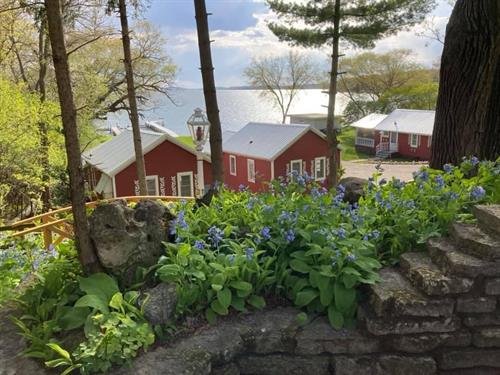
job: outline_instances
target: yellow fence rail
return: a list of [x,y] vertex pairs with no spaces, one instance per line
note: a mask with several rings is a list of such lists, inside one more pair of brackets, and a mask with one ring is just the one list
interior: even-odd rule
[[[7,227],[14,233],[9,233],[9,237],[23,237],[28,234],[33,233],[43,233],[44,246],[47,250],[51,245],[57,245],[66,239],[73,239],[74,235],[73,224],[70,217],[72,209],[71,206],[68,206],[15,222]],[[195,199],[191,197],[164,196],[131,196],[127,197],[121,197],[103,200],[94,201],[86,203],[87,209],[92,209],[101,204],[108,203],[115,201],[123,200],[129,203],[134,203],[143,200],[160,200],[164,202],[173,202],[183,200],[188,200]]]

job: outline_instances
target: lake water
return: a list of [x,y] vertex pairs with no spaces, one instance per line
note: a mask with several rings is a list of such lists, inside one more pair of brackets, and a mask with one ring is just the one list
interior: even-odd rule
[[[223,130],[238,130],[249,122],[281,122],[280,110],[273,106],[271,98],[261,97],[261,90],[218,90],[217,95],[220,113],[221,123]],[[186,121],[196,107],[204,108],[204,98],[202,89],[171,89],[171,96],[175,104],[163,95],[153,97],[149,104],[151,108],[142,112],[143,117],[141,122],[149,120],[162,120],[166,127],[181,135],[188,134]],[[289,114],[298,113],[327,113],[328,95],[317,89],[307,89],[300,92],[292,104]],[[109,115],[105,127],[115,126],[127,127],[129,123],[128,116],[124,113]],[[342,114],[347,102],[345,95],[337,94],[336,114]]]

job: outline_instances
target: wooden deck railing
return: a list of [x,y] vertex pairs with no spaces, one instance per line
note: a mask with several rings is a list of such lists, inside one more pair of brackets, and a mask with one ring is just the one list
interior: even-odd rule
[[[66,207],[50,211],[46,213],[18,221],[4,228],[8,228],[12,233],[8,234],[9,237],[23,237],[28,234],[33,233],[43,233],[44,246],[47,250],[51,245],[57,245],[65,239],[72,239],[74,235],[71,213],[72,207]],[[138,202],[142,200],[160,200],[166,202],[172,202],[182,200],[190,200],[195,198],[189,197],[167,196],[131,196],[127,197],[121,197],[103,200],[94,201],[86,203],[87,209],[92,209],[101,204],[108,203],[119,200],[124,200],[128,203]]]

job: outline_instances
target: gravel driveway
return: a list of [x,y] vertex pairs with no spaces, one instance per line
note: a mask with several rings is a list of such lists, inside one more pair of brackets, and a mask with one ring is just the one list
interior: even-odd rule
[[[381,166],[383,170],[382,176],[388,179],[395,177],[404,181],[408,181],[413,179],[413,172],[418,171],[424,164],[413,164],[409,163],[399,164],[386,163],[382,162]],[[353,177],[368,178],[376,171],[375,166],[378,164],[349,161],[343,161],[342,166],[345,170],[343,177]]]

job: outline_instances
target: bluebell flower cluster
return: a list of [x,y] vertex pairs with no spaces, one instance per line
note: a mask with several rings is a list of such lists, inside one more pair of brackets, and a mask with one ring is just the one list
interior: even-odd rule
[[218,247],[221,241],[222,242],[224,238],[224,232],[220,229],[215,226],[213,226],[208,229],[209,240],[211,243],[213,247]]
[[255,249],[251,247],[248,247],[246,250],[246,257],[247,261],[251,261],[253,258],[254,257]]
[[356,255],[352,253],[348,253],[346,257],[346,259],[348,262],[352,262],[356,261],[357,257]]
[[453,170],[453,166],[449,164],[445,164],[443,167],[443,170],[446,172],[444,173],[450,174]]
[[434,181],[438,190],[443,188],[445,186],[445,182],[442,176],[443,175],[438,174],[434,179]]
[[203,250],[205,247],[205,245],[203,241],[197,240],[196,239],[194,246],[195,248],[199,250]]
[[264,226],[260,232],[261,235],[264,240],[268,240],[272,238],[271,237],[270,233],[271,229],[267,226]]
[[475,200],[479,200],[484,197],[486,193],[485,189],[481,186],[477,186],[473,188],[470,194],[471,198]]
[[285,232],[285,240],[290,243],[291,241],[292,243],[295,239],[295,232],[291,229],[290,229]]

